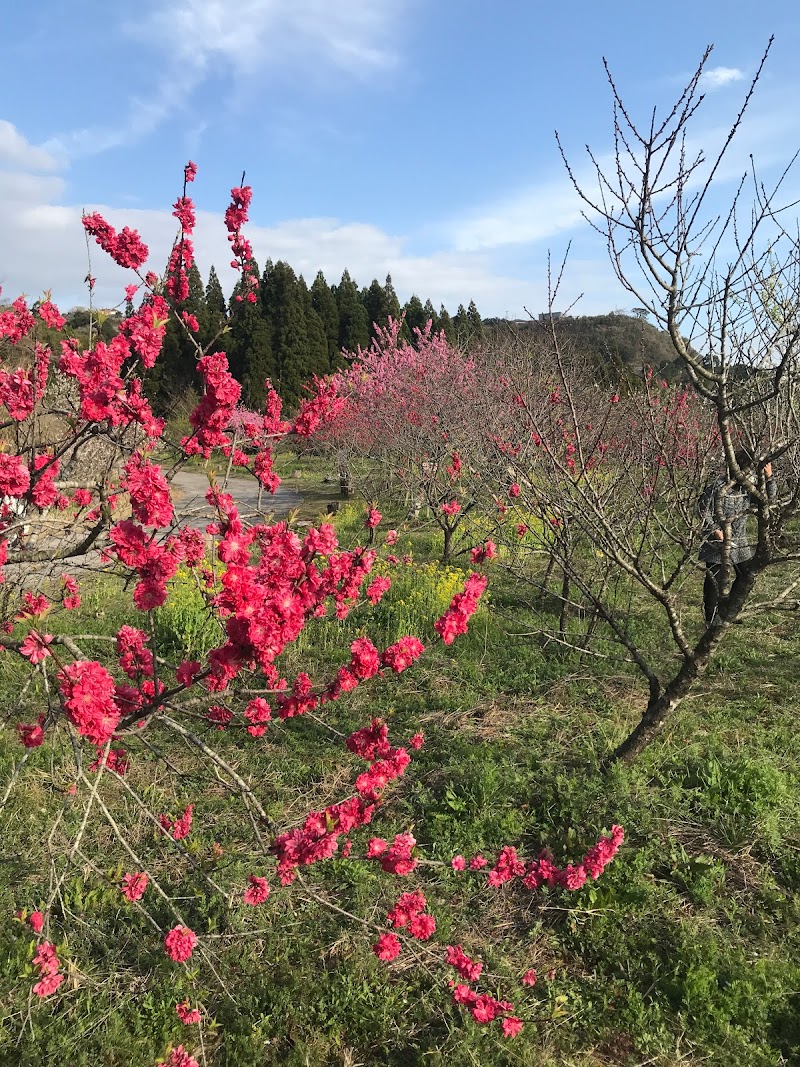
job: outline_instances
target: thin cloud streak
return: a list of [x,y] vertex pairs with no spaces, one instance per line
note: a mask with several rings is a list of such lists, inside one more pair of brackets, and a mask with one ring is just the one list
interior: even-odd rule
[[[531,183],[513,191],[507,191],[496,199],[446,224],[443,231],[448,242],[457,250],[466,251],[501,249],[507,247],[537,244],[586,226],[583,211],[591,217],[591,211],[579,197],[565,172],[561,177]],[[715,175],[715,185],[717,189],[740,181],[755,165],[757,174],[767,180],[770,171],[781,171],[792,156],[788,146],[797,144],[800,137],[800,117],[789,96],[758,101],[751,107]],[[702,152],[706,161],[690,183],[691,190],[701,187],[710,164],[729,135],[731,122],[716,121],[706,127],[692,130],[685,144],[686,159],[693,160]],[[577,149],[570,162],[579,185],[590,197],[599,195],[596,172]],[[594,156],[601,171],[607,175],[615,174],[615,158],[608,152]]]
[[223,77],[240,86],[288,72],[304,85],[332,72],[361,82],[398,67],[399,57],[391,42],[401,16],[412,0],[328,0],[241,0],[233,13],[228,0],[180,0],[165,6],[160,2],[138,21],[125,23],[125,33],[142,48],[158,55],[163,74],[150,98],[131,99],[126,119],[117,127],[92,127],[68,131],[51,139],[45,147],[72,157],[92,155],[145,138],[176,113],[190,107],[193,96],[209,77]]
[[582,222],[581,204],[569,180],[566,178],[534,185],[499,200],[476,213],[452,224],[450,237],[454,246],[459,251],[487,250],[513,245],[533,244],[573,229]]

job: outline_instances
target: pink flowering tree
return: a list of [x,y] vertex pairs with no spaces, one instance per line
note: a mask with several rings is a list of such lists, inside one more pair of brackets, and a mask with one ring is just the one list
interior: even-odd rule
[[474,482],[477,465],[471,461],[486,431],[475,422],[481,396],[490,383],[482,376],[474,358],[452,347],[443,333],[433,334],[430,321],[424,330],[416,330],[413,346],[401,337],[402,322],[390,321],[386,328],[378,328],[369,349],[346,355],[350,362],[349,369],[334,376],[328,384],[342,403],[337,418],[324,428],[319,438],[346,458],[352,476],[368,500],[375,496],[390,497],[406,506],[416,519],[422,511],[442,532],[442,560],[450,559],[477,503]]
[[[486,576],[475,571],[426,634],[407,634],[383,647],[369,638],[369,608],[388,592],[389,580],[373,575],[379,552],[368,545],[342,546],[332,525],[245,522],[226,487],[211,476],[207,499],[215,518],[201,531],[177,523],[170,478],[190,456],[199,456],[248,471],[271,494],[277,487],[272,448],[289,434],[307,437],[346,414],[347,397],[331,382],[319,382],[293,421],[285,420],[276,394],[269,388],[264,412],[235,415],[241,391],[222,353],[197,347],[197,369],[204,389],[181,442],[168,442],[142,391],[141,375],[158,361],[168,312],[163,290],[178,304],[184,299],[193,257],[194,206],[186,191],[197,170],[190,162],[174,212],[181,228],[163,282],[146,270],[148,250],[136,231],[114,229],[97,213],[83,218],[86,233],[135,278],[125,291],[128,304],[139,291],[142,299],[109,342],[93,338],[85,348],[64,334],[53,349],[36,340],[39,323],[60,332],[65,322],[49,299],[32,311],[21,297],[0,314],[3,451],[0,455],[0,643],[5,667],[22,677],[20,699],[1,718],[14,743],[0,792],[2,808],[45,767],[49,776],[44,825],[37,827],[43,866],[35,889],[20,885],[20,937],[34,939],[22,996],[41,1000],[63,995],[66,976],[87,967],[69,934],[93,919],[70,895],[76,877],[86,880],[114,914],[140,917],[139,933],[159,956],[164,989],[180,988],[174,1011],[183,1025],[204,1024],[208,1013],[188,996],[196,966],[228,996],[232,980],[217,945],[253,935],[252,911],[311,899],[361,929],[387,966],[400,955],[442,968],[451,980],[450,996],[474,1021],[513,1038],[526,1012],[481,984],[482,965],[459,946],[441,943],[419,879],[426,863],[531,894],[545,886],[569,892],[600,876],[624,839],[619,826],[561,868],[547,851],[524,859],[508,844],[489,861],[480,855],[426,861],[408,827],[394,825],[382,807],[425,741],[421,732],[397,737],[379,717],[353,728],[343,710],[352,691],[381,684],[413,667],[433,641],[449,645],[466,632],[486,587]],[[247,747],[257,756],[298,732],[309,719],[341,749],[338,775],[331,787],[281,808],[268,769],[256,778],[242,770],[238,752]],[[334,861],[368,866],[398,884],[396,901],[385,913],[348,911],[319,889],[317,871]],[[195,659],[158,644],[158,615],[188,581],[215,637]],[[225,217],[233,263],[243,271],[241,302],[255,299],[257,279],[247,271],[253,255],[244,232],[252,190],[235,187]],[[114,587],[126,595],[130,619],[109,635],[76,626],[83,596]],[[428,441],[443,440],[427,461],[451,467],[427,499],[438,508],[459,496],[455,443],[419,399]],[[320,662],[304,662],[297,649],[305,634],[357,612],[364,630]],[[226,798],[225,851],[205,827],[204,800],[212,789]],[[104,445],[94,465],[69,461],[96,439]],[[180,1044],[161,1062],[188,1067],[197,1059]],[[456,355],[425,333],[420,342],[455,363]],[[474,388],[474,367],[462,363],[459,389]],[[156,449],[171,449],[171,466],[162,468]],[[190,315],[180,320],[189,337],[198,331]],[[117,939],[124,938],[131,919],[115,926]],[[53,511],[63,517],[56,537],[51,528]],[[381,517],[375,508],[366,525],[374,530]],[[395,330],[383,339],[398,350]]]

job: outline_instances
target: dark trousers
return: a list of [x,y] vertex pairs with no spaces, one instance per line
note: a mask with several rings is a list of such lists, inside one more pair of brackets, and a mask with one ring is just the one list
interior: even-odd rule
[[[723,564],[707,562],[703,590],[703,613],[706,624],[710,625],[716,617],[722,584],[724,568]],[[730,592],[732,594],[745,571],[747,564],[743,562],[738,564],[730,564],[734,577]]]

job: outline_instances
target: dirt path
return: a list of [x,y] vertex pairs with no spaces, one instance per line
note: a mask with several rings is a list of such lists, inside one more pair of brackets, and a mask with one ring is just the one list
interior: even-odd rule
[[[65,546],[59,537],[42,538],[34,546],[34,558],[15,559],[13,551],[4,572],[10,582],[26,581],[26,588],[35,589],[54,576],[59,576],[63,571],[77,572],[97,569],[100,556],[97,546],[84,555],[59,558],[58,554]],[[274,494],[263,493],[261,511],[258,510],[258,484],[254,478],[233,477],[228,480],[226,491],[232,495],[245,522],[252,523],[269,521],[282,518],[304,501],[297,491],[280,485]],[[216,519],[216,515],[206,502],[205,495],[209,485],[207,476],[203,472],[181,471],[176,474],[172,482],[172,497],[178,526],[190,526],[204,531],[207,524]],[[43,558],[39,558],[48,548],[52,550]]]
[[[302,504],[302,495],[282,485],[272,495],[264,490],[260,513],[258,509],[259,486],[254,478],[233,477],[228,480],[225,490],[233,497],[243,520],[249,522],[264,521],[264,517],[280,518]],[[172,481],[172,493],[175,510],[180,525],[202,529],[217,517],[206,502],[205,495],[209,485],[207,476],[203,472],[179,471]]]

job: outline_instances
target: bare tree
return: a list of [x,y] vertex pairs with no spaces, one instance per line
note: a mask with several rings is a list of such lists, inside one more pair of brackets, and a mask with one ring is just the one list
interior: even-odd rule
[[[679,704],[694,691],[733,622],[780,609],[797,609],[799,543],[791,523],[800,501],[800,449],[798,340],[800,336],[800,244],[792,204],[778,203],[786,173],[768,191],[753,168],[740,181],[725,213],[717,214],[712,203],[723,162],[741,126],[767,58],[769,45],[722,147],[712,156],[692,147],[709,49],[678,100],[662,121],[655,110],[643,126],[635,120],[608,71],[613,100],[615,154],[608,168],[588,149],[599,188],[592,194],[562,154],[589,221],[605,238],[616,275],[641,308],[668,332],[683,374],[676,388],[651,376],[638,391],[587,390],[553,321],[544,330],[535,353],[508,358],[505,374],[517,403],[504,448],[494,455],[495,481],[505,477],[511,454],[519,493],[510,503],[510,515],[524,536],[507,523],[508,540],[522,539],[512,559],[521,577],[535,575],[534,557],[542,553],[557,561],[565,577],[558,595],[585,623],[568,634],[562,622],[559,638],[586,648],[591,635],[595,654],[611,654],[596,644],[602,638],[623,649],[645,677],[649,693],[642,717],[609,759],[630,759],[661,730]],[[706,620],[701,617],[698,557],[706,560]]]

